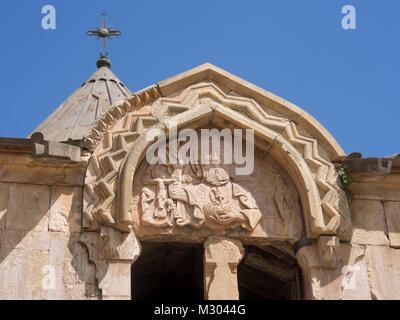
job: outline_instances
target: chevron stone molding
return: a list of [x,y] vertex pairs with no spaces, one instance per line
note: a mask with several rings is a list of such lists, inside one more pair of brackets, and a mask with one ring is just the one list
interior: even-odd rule
[[[234,92],[226,93],[215,82],[210,81],[193,84],[172,97],[161,97],[157,86],[151,87],[114,106],[94,127],[91,134],[86,138],[89,149],[93,150],[86,176],[84,192],[84,228],[96,231],[102,225],[111,226],[126,232],[130,230],[129,213],[123,212],[132,198],[125,195],[124,189],[131,190],[132,186],[125,186],[121,189],[123,177],[123,169],[131,153],[139,154],[137,158],[143,159],[146,146],[144,142],[144,133],[156,125],[167,132],[169,119],[175,119],[181,124],[196,126],[204,125],[208,122],[218,123],[222,121],[229,122],[234,126],[255,129],[256,137],[262,137],[265,143],[261,147],[283,165],[299,189],[308,186],[300,196],[306,221],[306,230],[309,237],[316,238],[321,234],[336,235],[343,216],[338,207],[347,207],[347,202],[340,189],[340,185],[334,165],[329,159],[319,145],[317,139],[313,138],[307,131],[289,118],[267,109],[251,98],[239,96]],[[294,159],[291,164],[280,156],[287,154]],[[297,161],[303,163],[301,168],[292,168]],[[340,201],[346,202],[340,206]],[[133,177],[127,180],[132,181]]]

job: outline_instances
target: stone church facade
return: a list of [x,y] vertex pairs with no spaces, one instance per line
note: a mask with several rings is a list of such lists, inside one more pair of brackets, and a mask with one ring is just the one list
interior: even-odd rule
[[[306,112],[293,104],[210,64],[205,64],[132,94],[110,70],[111,62],[103,56],[97,63],[98,70],[26,139],[0,138],[0,299],[260,299],[400,299],[400,157],[364,158],[358,153],[347,155],[325,128]],[[152,142],[145,136],[152,128],[169,134],[173,122],[177,133],[187,129],[254,129],[254,172],[246,176],[235,176],[231,169],[220,163],[205,166],[184,164],[166,165],[147,163],[145,155]],[[348,186],[345,179],[353,179]]]

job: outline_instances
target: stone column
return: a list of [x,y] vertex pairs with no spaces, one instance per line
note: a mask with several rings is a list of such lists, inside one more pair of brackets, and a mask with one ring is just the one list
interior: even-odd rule
[[244,249],[240,241],[222,237],[212,236],[207,239],[204,244],[204,284],[205,300],[238,300],[239,298],[237,275],[237,266],[243,257],[244,255]]

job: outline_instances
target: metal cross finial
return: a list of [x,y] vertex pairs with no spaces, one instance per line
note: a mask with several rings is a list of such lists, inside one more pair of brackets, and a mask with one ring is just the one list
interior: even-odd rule
[[[121,31],[117,30],[112,30],[112,27],[107,27],[106,24],[105,18],[103,18],[101,27],[96,27],[95,26],[96,30],[91,30],[87,31],[87,35],[92,36],[96,36],[96,40],[102,38],[102,48],[106,47],[106,39],[108,39],[112,40],[113,35],[114,36],[119,36],[121,35]],[[108,15],[104,13],[103,13],[99,16],[104,17],[108,17]]]

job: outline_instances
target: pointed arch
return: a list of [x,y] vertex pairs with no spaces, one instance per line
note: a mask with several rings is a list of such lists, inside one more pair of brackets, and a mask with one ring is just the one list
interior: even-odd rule
[[85,138],[88,148],[94,151],[90,159],[85,182],[84,203],[84,228],[95,231],[102,225],[108,225],[125,231],[129,231],[129,201],[134,173],[144,156],[149,144],[143,137],[148,129],[157,127],[168,133],[168,119],[177,119],[179,130],[186,127],[197,128],[211,121],[228,122],[237,127],[254,129],[256,136],[265,143],[265,150],[289,173],[299,193],[305,217],[307,236],[315,239],[321,234],[335,235],[340,231],[344,239],[348,239],[348,232],[350,224],[347,200],[341,189],[333,161],[341,158],[344,154],[340,147],[330,134],[314,119],[298,107],[209,64],[197,68],[145,89],[125,100],[115,104],[111,110],[93,126],[91,134]]
[[[202,105],[201,107],[188,110],[168,119],[177,121],[179,130],[189,126],[195,129],[204,124],[204,119],[212,120],[210,118],[216,117],[230,122],[236,126],[243,129],[254,129],[255,136],[264,141],[269,145],[269,152],[272,157],[282,165],[294,182],[299,193],[305,216],[306,230],[308,237],[315,238],[325,231],[324,222],[318,190],[312,174],[306,162],[296,149],[281,135],[266,127],[233,111],[227,107]],[[130,212],[130,207],[132,199],[132,186],[134,175],[142,160],[144,159],[147,148],[154,142],[146,140],[144,133],[135,142],[120,171],[118,184],[119,188],[118,192],[119,212],[118,223],[124,225],[129,225],[133,222]],[[163,130],[168,137],[169,123],[164,121],[152,127]]]

